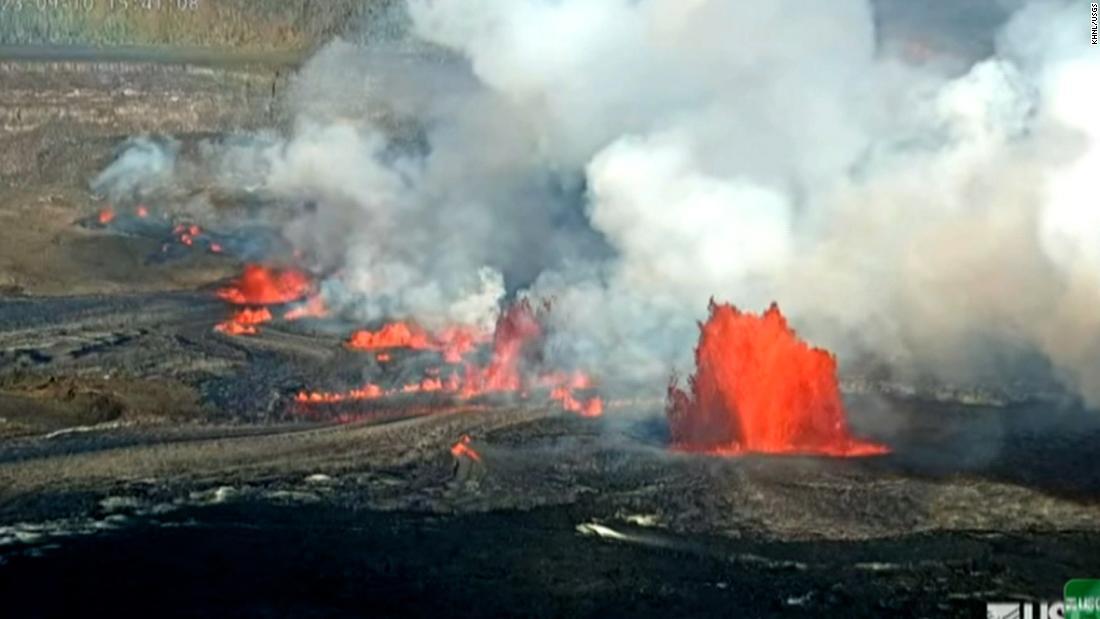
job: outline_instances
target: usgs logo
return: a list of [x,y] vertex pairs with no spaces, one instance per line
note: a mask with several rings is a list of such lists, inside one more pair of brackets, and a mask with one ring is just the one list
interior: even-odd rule
[[1037,603],[1003,602],[987,603],[987,610],[986,619],[1061,619],[1065,618],[1063,601]]

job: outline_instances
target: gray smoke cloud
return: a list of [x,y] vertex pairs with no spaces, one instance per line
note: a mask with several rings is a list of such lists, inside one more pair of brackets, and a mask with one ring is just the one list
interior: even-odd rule
[[155,192],[174,180],[179,144],[173,139],[154,139],[148,136],[138,136],[127,140],[120,147],[118,156],[101,172],[91,182],[91,189],[96,193],[115,201],[137,199],[146,194]]
[[900,376],[934,376],[944,380],[1010,380],[1050,364],[1056,377],[1092,404],[1100,404],[1100,297],[1100,217],[1092,175],[1100,169],[1099,56],[1089,46],[1081,6],[1067,2],[994,2],[989,14],[1010,16],[980,45],[947,46],[941,54],[915,30],[883,31],[884,1],[844,0],[811,6],[792,0],[755,4],[708,0],[408,0],[405,37],[384,47],[334,41],[304,67],[289,98],[296,115],[290,134],[211,153],[222,175],[292,201],[313,201],[319,208],[287,223],[287,235],[339,268],[328,288],[363,319],[410,315],[430,325],[456,321],[489,324],[507,293],[554,298],[552,357],[616,380],[649,380],[657,391],[671,371],[687,371],[697,327],[711,296],[757,311],[776,299],[803,335],[838,352],[841,366],[867,356],[883,361]]
[[950,380],[979,380],[1040,353],[1055,365],[1061,377],[1094,404],[1098,401],[1097,326],[1092,308],[1100,275],[1087,169],[1095,169],[1096,103],[1097,56],[1089,53],[1076,6],[1064,3],[1031,3],[1019,9],[995,39],[993,54],[975,63],[917,63],[878,44],[871,5],[855,0],[810,9],[792,1],[763,6],[715,1],[413,2],[410,9],[417,35],[465,55],[480,81],[530,118],[550,162],[585,168],[588,220],[614,250],[614,257],[587,274],[550,270],[535,287],[559,299],[563,350],[602,367],[642,376],[687,363],[695,321],[711,294],[754,309],[776,298],[808,336],[849,357],[870,351],[910,375],[931,374]]

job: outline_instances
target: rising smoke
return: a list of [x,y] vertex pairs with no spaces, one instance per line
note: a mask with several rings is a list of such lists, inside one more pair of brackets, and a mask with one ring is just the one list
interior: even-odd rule
[[[1014,379],[1052,364],[1054,375],[1092,404],[1100,404],[1100,213],[1091,175],[1100,169],[1100,57],[1089,47],[1080,6],[1067,2],[1006,3],[1015,11],[996,36],[992,54],[977,61],[932,53],[918,40],[908,47],[885,45],[868,1],[746,3],[709,0],[408,0],[404,40],[381,47],[334,41],[305,65],[289,97],[296,116],[288,134],[213,149],[207,154],[226,183],[255,185],[290,203],[310,201],[318,206],[288,224],[285,232],[336,272],[326,285],[339,306],[363,320],[410,315],[430,325],[456,321],[489,324],[505,295],[528,294],[555,299],[550,356],[601,372],[607,380],[648,379],[658,392],[670,371],[685,368],[710,296],[756,311],[776,299],[806,338],[836,350],[842,363],[873,356],[901,376],[959,380]],[[108,169],[102,178],[126,179]]]

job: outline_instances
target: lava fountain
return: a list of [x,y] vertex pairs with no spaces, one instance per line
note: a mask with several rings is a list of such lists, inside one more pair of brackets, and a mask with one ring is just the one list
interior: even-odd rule
[[214,330],[231,335],[253,335],[259,332],[256,326],[270,321],[274,318],[267,308],[246,308],[235,311],[231,318],[215,325]]
[[[330,404],[368,400],[398,395],[438,393],[464,400],[490,394],[515,393],[526,399],[532,386],[549,390],[549,399],[560,403],[563,410],[585,417],[600,417],[605,409],[599,396],[577,397],[574,392],[594,390],[593,380],[584,372],[538,372],[536,367],[541,355],[544,332],[538,313],[525,298],[511,305],[500,314],[491,338],[472,327],[455,325],[432,334],[409,322],[389,322],[377,331],[357,330],[345,344],[350,349],[377,351],[380,361],[390,361],[389,351],[400,349],[437,350],[446,364],[462,364],[461,368],[449,367],[443,379],[440,368],[430,368],[422,380],[390,388],[369,383],[360,388],[340,392],[300,391],[295,399],[301,405]],[[472,360],[464,360],[463,355],[474,352],[478,345],[491,341],[489,362],[483,366]]]
[[292,302],[307,296],[312,290],[313,284],[311,278],[304,272],[291,268],[280,269],[256,264],[247,264],[242,275],[228,286],[217,291],[217,295],[227,302],[238,305],[272,305]]
[[696,374],[690,378],[688,391],[680,390],[674,381],[669,387],[667,409],[673,448],[688,451],[727,454],[752,452],[844,456],[857,456],[887,453],[887,447],[854,438],[850,433],[838,386],[836,359],[827,350],[811,347],[797,337],[774,302],[761,316],[741,311],[728,304],[710,302],[710,317],[702,326],[696,354]]

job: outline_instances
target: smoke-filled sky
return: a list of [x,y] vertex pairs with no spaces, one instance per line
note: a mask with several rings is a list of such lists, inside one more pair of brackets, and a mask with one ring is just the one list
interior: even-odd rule
[[[363,320],[409,315],[430,325],[456,321],[489,324],[506,295],[527,294],[554,298],[552,356],[614,380],[649,379],[660,389],[671,371],[685,371],[710,296],[756,311],[775,299],[805,337],[838,353],[842,367],[872,357],[903,376],[959,381],[1015,380],[1044,368],[1091,404],[1100,404],[1100,219],[1095,177],[1100,168],[1100,52],[1089,44],[1087,2],[870,3],[865,0],[741,2],[725,0],[410,0],[395,22],[404,35],[379,46],[335,40],[305,65],[290,96],[296,119],[288,133],[211,147],[207,155],[224,182],[259,187],[289,201],[315,201],[317,209],[288,224],[286,233],[336,273],[325,286],[335,302]],[[127,179],[123,170],[107,169],[108,185]]]

